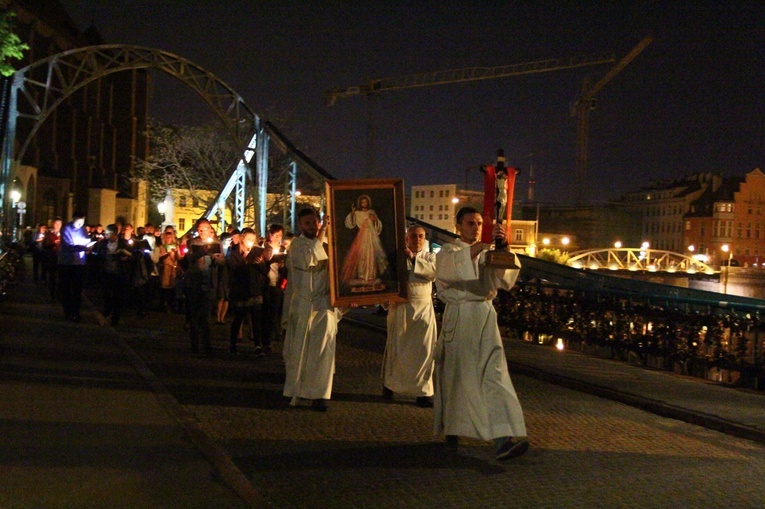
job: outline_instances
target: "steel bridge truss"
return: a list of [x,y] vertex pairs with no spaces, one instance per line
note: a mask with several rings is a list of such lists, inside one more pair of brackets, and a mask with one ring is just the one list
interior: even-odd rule
[[575,268],[595,270],[605,269],[615,271],[619,270],[657,272],[685,272],[691,274],[700,273],[711,274],[715,272],[713,268],[706,264],[689,256],[669,251],[640,248],[610,248],[581,251],[572,253],[566,264]]
[[[265,122],[247,106],[241,96],[212,73],[182,57],[156,49],[126,45],[101,45],[75,49],[57,54],[34,63],[16,72],[13,77],[8,104],[8,120],[2,151],[2,165],[0,169],[0,203],[7,203],[6,189],[13,159],[21,161],[38,130],[52,112],[70,96],[90,83],[117,72],[135,69],[152,69],[164,72],[176,78],[194,90],[219,118],[236,146],[243,147],[238,163],[229,180],[204,215],[209,219],[218,214],[222,227],[225,220],[224,209],[230,195],[234,194],[234,221],[240,229],[245,225],[247,181],[256,183],[255,207],[261,233],[265,231],[266,198],[268,183],[269,155],[268,145],[270,141],[294,163],[290,176],[294,181],[299,167],[312,178],[322,181],[333,178],[291,144],[272,124]],[[16,140],[17,126],[23,123],[29,123],[28,135],[22,140]],[[5,205],[0,220],[5,222]],[[254,156],[255,175],[250,164]],[[293,212],[295,190],[291,194]]]

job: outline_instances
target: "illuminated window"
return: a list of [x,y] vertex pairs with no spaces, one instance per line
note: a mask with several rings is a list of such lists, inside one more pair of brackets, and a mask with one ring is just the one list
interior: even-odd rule
[[180,232],[181,231],[186,231],[185,218],[179,218],[179,224],[178,224]]
[[523,242],[524,234],[524,230],[522,229],[516,229],[515,232],[514,241],[517,242]]

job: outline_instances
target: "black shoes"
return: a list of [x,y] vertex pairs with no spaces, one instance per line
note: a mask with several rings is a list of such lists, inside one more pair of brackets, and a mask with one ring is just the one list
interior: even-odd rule
[[526,439],[521,439],[509,438],[497,449],[496,460],[503,461],[523,455],[529,448],[529,441]]
[[389,400],[389,401],[393,399],[393,391],[388,388],[384,386],[383,387],[382,392],[382,396],[384,400]]
[[418,407],[425,408],[432,408],[434,405],[432,397],[424,396],[420,397],[416,397],[416,404]]
[[326,400],[322,399],[313,399],[311,405],[311,410],[319,412],[326,412],[328,408],[326,402]]

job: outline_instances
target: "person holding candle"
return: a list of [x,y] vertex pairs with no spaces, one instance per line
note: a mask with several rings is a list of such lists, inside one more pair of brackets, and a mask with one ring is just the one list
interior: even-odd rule
[[172,310],[175,304],[176,296],[176,286],[178,274],[178,266],[180,259],[179,248],[177,239],[174,230],[170,227],[165,229],[161,236],[161,242],[155,249],[158,254],[159,264],[158,262],[159,269],[160,303],[165,312],[169,314]]
[[131,266],[132,252],[127,249],[126,240],[118,234],[117,225],[109,224],[104,231],[104,238],[98,241],[93,250],[95,256],[100,268],[100,276],[103,292],[104,316],[109,318],[112,326],[118,325],[125,302],[125,289],[128,285]]
[[263,356],[262,343],[263,339],[262,324],[262,315],[264,282],[269,269],[263,254],[265,249],[257,245],[257,235],[250,227],[242,230],[239,245],[232,250],[228,263],[230,309],[234,312],[230,332],[230,353],[237,353],[237,343],[240,338],[242,325],[247,318],[250,323],[250,334],[255,347],[256,356]]
[[61,218],[55,218],[52,222],[51,226],[45,235],[43,242],[43,246],[45,271],[47,273],[50,302],[56,301],[58,286],[57,284],[58,280],[57,268],[58,256],[60,246],[62,222]]
[[73,214],[72,221],[66,224],[61,231],[61,240],[58,257],[58,266],[62,296],[62,303],[66,319],[75,322],[80,322],[81,297],[87,262],[86,256],[88,249],[96,243],[91,241],[85,226],[85,214],[78,211]]
[[269,267],[268,278],[268,283],[265,288],[263,322],[263,348],[264,354],[270,353],[272,341],[282,339],[281,319],[284,290],[283,286],[286,282],[284,275],[286,271],[285,264],[285,250],[282,245],[284,230],[283,226],[279,224],[271,224],[265,244],[264,256],[268,262]]
[[183,258],[186,269],[185,277],[189,331],[192,353],[202,357],[211,357],[210,328],[210,318],[215,302],[215,287],[217,280],[217,269],[225,263],[225,259],[215,232],[207,219],[203,218],[197,221],[196,228],[197,236],[188,242],[188,252]]

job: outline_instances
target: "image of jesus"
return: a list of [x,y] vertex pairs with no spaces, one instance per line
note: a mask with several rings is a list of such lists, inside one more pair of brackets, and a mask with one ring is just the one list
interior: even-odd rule
[[387,257],[380,238],[382,223],[373,209],[370,197],[365,194],[361,194],[352,206],[352,210],[346,217],[344,223],[348,229],[359,229],[354,240],[347,253],[342,265],[341,278],[342,282],[353,287],[370,287],[375,290],[381,289],[382,282],[379,276],[386,271],[388,264]]

